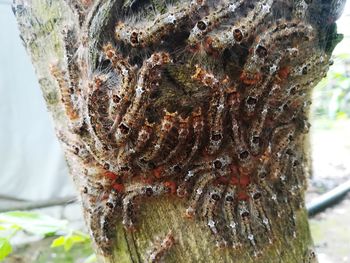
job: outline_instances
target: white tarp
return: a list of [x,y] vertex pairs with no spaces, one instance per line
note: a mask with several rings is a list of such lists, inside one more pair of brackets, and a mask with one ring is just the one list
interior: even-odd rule
[[54,134],[53,122],[48,112],[29,58],[20,40],[15,18],[10,5],[0,0],[0,194],[9,195],[15,197],[33,200],[37,200],[60,196],[72,195],[74,191],[71,178],[69,178],[66,165],[63,157],[62,150]]

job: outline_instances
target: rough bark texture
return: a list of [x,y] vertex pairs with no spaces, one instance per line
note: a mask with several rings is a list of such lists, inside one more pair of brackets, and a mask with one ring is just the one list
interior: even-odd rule
[[[49,110],[53,117],[58,137],[62,141],[72,177],[80,194],[86,222],[101,262],[317,262],[314,255],[303,198],[308,170],[307,117],[311,90],[327,71],[332,50],[340,39],[334,24],[345,2],[341,0],[231,1],[220,1],[222,8],[214,1],[171,1],[153,0],[148,1],[36,0],[15,0],[14,11],[18,21],[22,39],[32,59]],[[150,143],[137,134],[143,129],[158,139]],[[203,125],[198,154],[194,151],[197,131]],[[120,91],[127,82],[131,83],[130,91],[125,89],[126,96]],[[149,163],[143,164],[140,157],[146,151]],[[104,130],[114,131],[116,135],[111,139]],[[138,94],[146,94],[147,98],[142,97],[137,104]],[[154,144],[158,145],[161,151],[154,150]],[[196,174],[204,166],[206,171]],[[160,86],[162,90],[161,96],[157,92]],[[165,159],[173,155],[172,161]],[[153,88],[154,94],[147,93]]]

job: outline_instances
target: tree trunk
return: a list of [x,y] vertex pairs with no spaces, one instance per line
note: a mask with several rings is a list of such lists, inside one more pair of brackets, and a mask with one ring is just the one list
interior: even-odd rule
[[112,0],[14,0],[14,8],[23,41],[32,59],[49,110],[53,117],[58,137],[62,143],[71,174],[80,195],[86,223],[101,262],[317,262],[313,250],[304,203],[304,194],[309,167],[307,132],[311,90],[328,71],[331,53],[341,37],[337,34],[335,23],[344,5],[345,0],[284,0],[191,1],[135,0],[116,1]]

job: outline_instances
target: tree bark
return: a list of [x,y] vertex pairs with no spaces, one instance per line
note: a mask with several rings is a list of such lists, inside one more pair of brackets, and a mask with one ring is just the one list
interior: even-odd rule
[[[15,0],[13,9],[18,21],[22,40],[32,60],[49,110],[52,115],[58,137],[62,143],[71,175],[80,195],[86,221],[100,262],[317,262],[313,250],[304,203],[304,193],[309,164],[307,129],[308,104],[311,90],[327,71],[331,54],[340,37],[337,33],[335,23],[344,5],[345,0],[232,1],[238,5],[236,13],[222,15],[232,5],[213,13],[217,7],[214,1],[184,18],[179,18],[171,25],[164,19],[147,29],[158,14],[166,14],[170,8],[176,16],[177,6],[182,6],[181,13],[190,12],[190,1],[172,1],[174,8],[168,1],[156,0],[145,1],[81,0]],[[217,81],[224,70],[230,80],[235,79],[235,91],[226,92],[230,98],[234,96],[239,101],[237,122],[250,151],[229,153],[234,160],[230,171],[237,170],[238,183],[233,182],[236,177],[229,177],[231,184],[226,181],[227,177],[208,186],[208,190],[230,186],[240,189],[242,193],[237,194],[237,203],[248,203],[249,211],[245,214],[244,209],[234,206],[234,214],[238,219],[238,238],[241,245],[234,249],[232,235],[224,232],[231,230],[229,226],[218,227],[220,234],[216,233],[215,224],[226,222],[216,209],[213,217],[214,227],[208,227],[210,214],[210,202],[214,195],[201,197],[206,216],[194,216],[190,219],[184,216],[190,198],[180,198],[174,194],[165,194],[160,197],[140,198],[135,216],[137,221],[132,230],[121,221],[128,219],[121,207],[125,201],[124,189],[139,184],[174,183],[178,187],[186,179],[169,175],[166,180],[136,181],[132,179],[115,179],[117,173],[103,151],[98,150],[89,133],[103,128],[96,125],[82,131],[84,125],[78,122],[80,100],[74,104],[74,96],[89,100],[90,93],[83,89],[90,90],[107,70],[104,64],[102,50],[108,42],[117,43],[120,53],[142,69],[145,58],[164,49],[176,53],[177,47],[169,41],[167,34],[179,39],[183,39],[182,29],[189,35],[188,24],[206,32],[206,36],[190,48],[197,68],[188,69],[178,63],[176,67],[166,67],[169,76],[164,83],[158,84],[166,91],[152,102],[156,109],[169,109],[165,105],[183,113],[196,111],[188,108],[186,104],[207,105],[209,109],[206,119],[210,120],[212,98],[216,92],[202,94],[198,87],[225,85],[226,79]],[[124,32],[128,37],[124,40],[122,33],[115,38],[115,28],[119,20],[125,21],[123,27],[131,26],[142,19],[148,21],[142,24],[146,37],[142,38],[139,31],[136,37]],[[218,43],[225,46],[223,50],[215,46],[215,37],[236,20],[244,22],[246,27],[239,27],[230,43],[221,38]],[[264,121],[264,129],[258,143],[261,147],[253,154],[253,147],[249,143],[251,130]],[[273,116],[284,119],[282,127],[296,131],[291,134],[282,130],[277,140],[271,131],[279,127]],[[170,89],[171,81],[192,95],[194,101]],[[97,111],[82,117],[84,123],[99,111],[92,103],[87,105]],[[232,139],[226,139],[225,143],[239,146],[233,131]],[[283,165],[291,167],[287,179],[283,179]],[[268,162],[268,176],[261,174],[264,162]],[[269,30],[275,26],[282,32],[280,37],[274,36],[275,32]],[[108,201],[114,193],[116,201],[110,209]],[[262,92],[265,80],[272,93]],[[253,156],[251,165],[244,160],[249,153]],[[259,188],[259,195],[254,194],[250,188],[255,185]],[[253,114],[249,115],[249,106],[258,105]],[[214,62],[222,60],[226,63],[222,69]],[[250,11],[254,11],[260,3],[262,7],[250,17]],[[204,146],[206,155],[211,156],[209,146]],[[209,144],[214,143],[210,135],[205,135]],[[284,160],[280,155],[293,159],[294,163]],[[268,73],[262,73],[265,65],[269,65]],[[97,95],[97,103],[103,104],[103,99]],[[213,27],[207,22],[215,16]],[[263,117],[264,109],[272,116]],[[174,129],[179,136],[180,131],[177,125]],[[114,78],[116,86],[122,80]],[[294,91],[304,93],[294,97]],[[196,132],[191,125],[191,137]],[[245,13],[251,20],[244,21]],[[259,217],[269,220],[258,222]],[[104,136],[103,132],[97,131],[97,135]],[[300,86],[292,90],[294,83]],[[226,187],[222,195],[229,193]],[[291,31],[282,31],[288,26]],[[271,101],[262,99],[271,96]],[[114,181],[107,180],[108,174]],[[120,25],[119,32],[125,30]],[[223,241],[228,235],[228,242]],[[160,22],[162,27],[157,31]]]

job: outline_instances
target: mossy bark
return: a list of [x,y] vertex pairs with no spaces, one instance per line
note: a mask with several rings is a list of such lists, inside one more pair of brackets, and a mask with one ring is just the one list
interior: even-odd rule
[[[274,242],[264,250],[262,254],[254,258],[250,252],[240,249],[219,249],[214,245],[213,238],[205,224],[184,218],[183,212],[186,208],[183,201],[170,197],[161,199],[154,199],[142,206],[138,220],[138,229],[134,232],[127,232],[121,225],[117,226],[117,237],[113,256],[108,258],[100,256],[101,262],[148,262],[148,252],[157,237],[163,237],[171,230],[175,240],[175,244],[164,257],[164,262],[298,262],[309,262],[307,258],[312,244],[308,223],[307,214],[304,208],[296,212],[297,234],[295,238],[284,236],[283,232],[286,222],[281,222],[279,218],[271,219],[274,226]],[[60,99],[58,85],[49,72],[49,65],[55,62],[64,60],[64,50],[62,45],[61,34],[63,24],[76,23],[80,20],[71,12],[67,11],[67,7],[63,0],[15,0],[15,12],[18,22],[22,40],[32,60],[48,108],[52,116],[57,130],[69,133],[69,122],[66,117]],[[68,152],[66,158],[78,189],[82,184],[76,174],[84,173],[84,162],[73,161],[73,156]],[[330,53],[338,39],[335,28],[326,30],[320,30],[318,34],[323,35]],[[333,4],[324,5],[320,0],[320,11],[314,16],[321,16],[332,11],[325,10],[325,6],[331,9]],[[165,6],[164,1],[153,0],[155,7],[161,11]],[[341,1],[328,1],[335,4]]]
[[164,199],[166,200],[155,200],[145,206],[142,210],[140,218],[141,218],[138,230],[132,233],[122,231],[119,225],[118,239],[113,262],[147,262],[147,252],[151,247],[151,242],[158,236],[162,237],[171,229],[174,234],[175,244],[164,258],[164,262],[253,262],[305,262],[308,252],[312,246],[312,241],[309,230],[307,214],[305,210],[301,210],[297,212],[297,227],[298,237],[290,239],[285,237],[281,234],[285,222],[279,222],[276,220],[272,223],[276,226],[275,231],[276,238],[272,244],[264,250],[263,254],[256,257],[252,256],[251,252],[240,249],[235,250],[215,247],[212,235],[205,225],[201,225],[182,216],[185,208],[181,201]]

